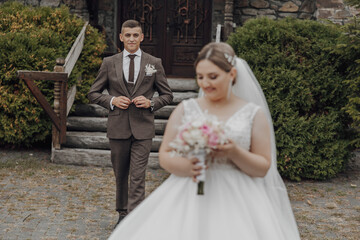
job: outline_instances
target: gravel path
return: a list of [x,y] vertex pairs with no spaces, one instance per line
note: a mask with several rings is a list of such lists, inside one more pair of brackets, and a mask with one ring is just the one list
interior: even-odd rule
[[[30,150],[18,150],[0,149],[0,239],[104,239],[109,236],[116,221],[117,215],[114,211],[115,187],[112,169],[106,168],[71,166],[58,165],[50,163],[50,151],[42,149]],[[336,178],[328,181],[320,182],[314,181],[286,182],[294,211],[302,238],[311,240],[338,239],[359,239],[360,233],[360,159],[359,155],[352,161],[348,170]],[[146,184],[147,194],[156,188],[168,175],[164,170],[148,171]]]

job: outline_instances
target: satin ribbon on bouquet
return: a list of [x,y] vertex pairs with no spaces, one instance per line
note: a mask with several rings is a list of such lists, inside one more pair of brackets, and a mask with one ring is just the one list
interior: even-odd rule
[[197,165],[202,167],[200,174],[196,178],[198,186],[197,193],[199,195],[204,195],[204,187],[206,175],[206,161],[205,163],[207,153],[206,153],[205,149],[201,149],[196,152],[192,152],[190,155],[191,157],[196,158],[200,161],[197,164]]

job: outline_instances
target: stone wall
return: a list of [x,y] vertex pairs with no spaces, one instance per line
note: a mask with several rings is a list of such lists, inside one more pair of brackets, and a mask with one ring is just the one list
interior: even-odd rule
[[213,4],[212,19],[212,31],[211,36],[213,41],[215,41],[216,35],[216,28],[218,24],[223,25],[224,23],[224,12],[225,8],[224,4],[224,0],[213,0]]
[[102,0],[100,1],[99,2],[98,23],[98,24],[104,28],[106,33],[106,39],[108,44],[108,48],[107,51],[110,52],[117,52],[117,47],[116,45],[118,38],[116,29],[118,28],[117,23],[116,8],[117,10],[117,0]]
[[[71,12],[80,16],[86,20],[88,20],[89,16],[87,8],[86,1],[84,0],[16,0],[26,5],[37,7],[41,6],[52,7],[59,7],[60,5],[65,4],[70,8]],[[0,3],[6,2],[9,0],[0,0]]]
[[267,17],[273,19],[277,19],[287,17],[291,17],[303,19],[321,20],[325,19],[330,20],[336,23],[345,23],[348,19],[350,17],[360,13],[356,9],[345,5],[343,0],[234,0],[234,22],[238,25],[242,25],[246,20],[257,17]]
[[[336,23],[343,24],[352,16],[359,14],[360,10],[345,5],[343,0],[234,0],[234,16],[233,20],[236,26],[241,26],[246,20],[262,16],[274,19],[278,19],[286,17],[293,17],[303,19],[321,20],[323,19],[330,20]],[[117,52],[116,44],[118,37],[116,35],[117,23],[116,18],[117,0],[100,0],[98,8],[98,25],[102,27],[106,34],[108,46],[107,52]],[[88,21],[89,19],[89,12],[87,8],[86,0],[17,0],[27,5],[38,6],[44,6],[57,7],[64,3],[69,7],[71,12],[80,16]],[[216,28],[217,24],[224,24],[224,10],[225,0],[213,0],[212,23],[212,38],[215,39]],[[0,4],[6,0],[0,0]]]
[[344,0],[316,0],[316,4],[317,10],[315,14],[317,20],[318,19],[327,19],[332,21],[336,23],[343,24],[345,23],[352,17],[360,14],[360,9],[356,9],[353,7],[348,6],[344,4]]

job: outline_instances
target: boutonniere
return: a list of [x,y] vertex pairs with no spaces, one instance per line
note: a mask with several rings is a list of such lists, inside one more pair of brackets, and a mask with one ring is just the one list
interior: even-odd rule
[[145,66],[145,70],[146,76],[152,76],[152,74],[157,72],[157,70],[156,70],[154,65],[148,64]]

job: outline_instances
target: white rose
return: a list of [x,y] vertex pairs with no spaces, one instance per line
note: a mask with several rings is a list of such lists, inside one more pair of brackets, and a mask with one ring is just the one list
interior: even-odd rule
[[198,139],[198,144],[200,148],[204,148],[206,146],[207,142],[207,140],[203,137]]
[[202,131],[198,129],[195,129],[190,132],[191,138],[197,141],[200,141],[202,137]]
[[191,125],[195,128],[197,128],[201,127],[202,123],[203,124],[201,120],[196,120],[194,121],[193,121]]
[[184,146],[184,151],[187,152],[191,151],[190,150],[190,147],[187,145]]
[[184,141],[188,143],[190,145],[194,145],[195,143],[194,139],[193,139],[191,134],[188,132],[184,132],[182,136],[183,136]]

